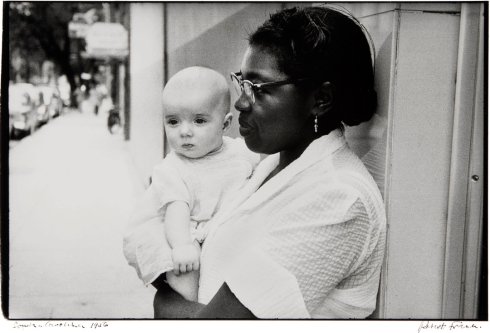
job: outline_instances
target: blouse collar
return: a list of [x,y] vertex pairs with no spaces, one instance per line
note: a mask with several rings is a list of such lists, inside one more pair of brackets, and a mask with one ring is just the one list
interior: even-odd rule
[[335,130],[313,141],[299,157],[261,186],[261,185],[267,177],[277,166],[279,162],[279,152],[266,158],[258,165],[251,178],[241,191],[237,194],[235,199],[228,203],[212,220],[207,223],[208,231],[208,235],[212,234],[219,225],[231,219],[231,215],[243,210],[251,209],[275,196],[277,192],[287,185],[294,176],[316,163],[330,158],[333,152],[347,144],[344,136],[342,130]]
[[342,131],[338,129],[313,141],[297,159],[292,162],[264,184],[260,186],[269,174],[276,168],[279,163],[279,153],[269,156],[260,163],[250,180],[249,184],[256,193],[251,193],[250,198],[244,203],[247,208],[250,204],[262,202],[275,193],[288,183],[294,176],[316,163],[330,158],[333,152],[347,144]]

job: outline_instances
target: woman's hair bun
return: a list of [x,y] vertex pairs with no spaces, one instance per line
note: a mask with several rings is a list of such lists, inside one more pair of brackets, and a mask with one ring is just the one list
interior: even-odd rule
[[376,111],[377,105],[377,92],[373,89],[364,89],[363,91],[359,91],[355,98],[348,99],[350,105],[346,106],[342,111],[340,120],[347,126],[355,126],[363,122],[369,121],[373,115]]

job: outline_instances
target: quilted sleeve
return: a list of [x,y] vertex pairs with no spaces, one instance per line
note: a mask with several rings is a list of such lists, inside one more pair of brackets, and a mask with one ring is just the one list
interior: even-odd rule
[[[365,256],[371,242],[372,228],[369,217],[363,203],[360,199],[355,199],[343,214],[336,209],[334,198],[325,197],[326,202],[309,203],[293,213],[284,215],[269,233],[266,242],[266,251],[271,258],[293,275],[296,279],[309,312],[313,312],[325,299],[332,290],[340,286],[346,278],[353,281],[350,277],[356,270]],[[317,203],[321,207],[314,207]]]
[[[357,192],[347,187],[329,188],[325,189],[317,183],[317,186],[303,195],[293,194],[280,198],[277,211],[264,218],[269,220],[267,231],[259,246],[252,246],[242,250],[241,254],[227,271],[224,279],[238,299],[257,316],[261,318],[309,318],[332,290],[342,284],[343,280],[351,276],[356,270],[369,248],[372,226],[366,209]],[[247,273],[243,275],[243,267],[247,267]]]

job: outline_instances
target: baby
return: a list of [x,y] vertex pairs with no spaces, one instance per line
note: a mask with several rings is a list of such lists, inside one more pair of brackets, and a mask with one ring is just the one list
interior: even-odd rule
[[163,90],[164,126],[167,139],[172,150],[159,165],[154,168],[150,190],[155,194],[156,208],[164,219],[166,242],[163,252],[167,252],[169,265],[165,268],[167,281],[171,287],[188,300],[197,301],[200,255],[201,245],[206,235],[206,222],[210,220],[221,207],[225,199],[233,199],[234,195],[245,183],[252,173],[259,160],[260,156],[249,151],[242,139],[232,139],[222,135],[231,126],[232,115],[229,111],[230,105],[230,95],[226,79],[216,71],[201,67],[189,67],[175,74],[168,82]]

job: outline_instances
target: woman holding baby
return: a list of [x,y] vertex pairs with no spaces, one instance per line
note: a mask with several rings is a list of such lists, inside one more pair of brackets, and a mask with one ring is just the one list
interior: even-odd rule
[[[348,147],[343,134],[343,125],[354,126],[371,118],[377,108],[371,50],[362,26],[349,14],[324,7],[309,7],[302,9],[287,9],[273,15],[249,37],[249,45],[238,72],[232,74],[232,80],[241,93],[234,106],[239,112],[240,132],[248,148],[254,152],[269,155],[256,168],[244,187],[211,219],[201,251],[198,302],[187,300],[168,286],[164,273],[151,282],[158,290],[154,302],[156,318],[366,318],[375,308],[385,242],[385,215],[383,202],[377,186],[363,164]],[[126,240],[131,243],[131,233]]]

